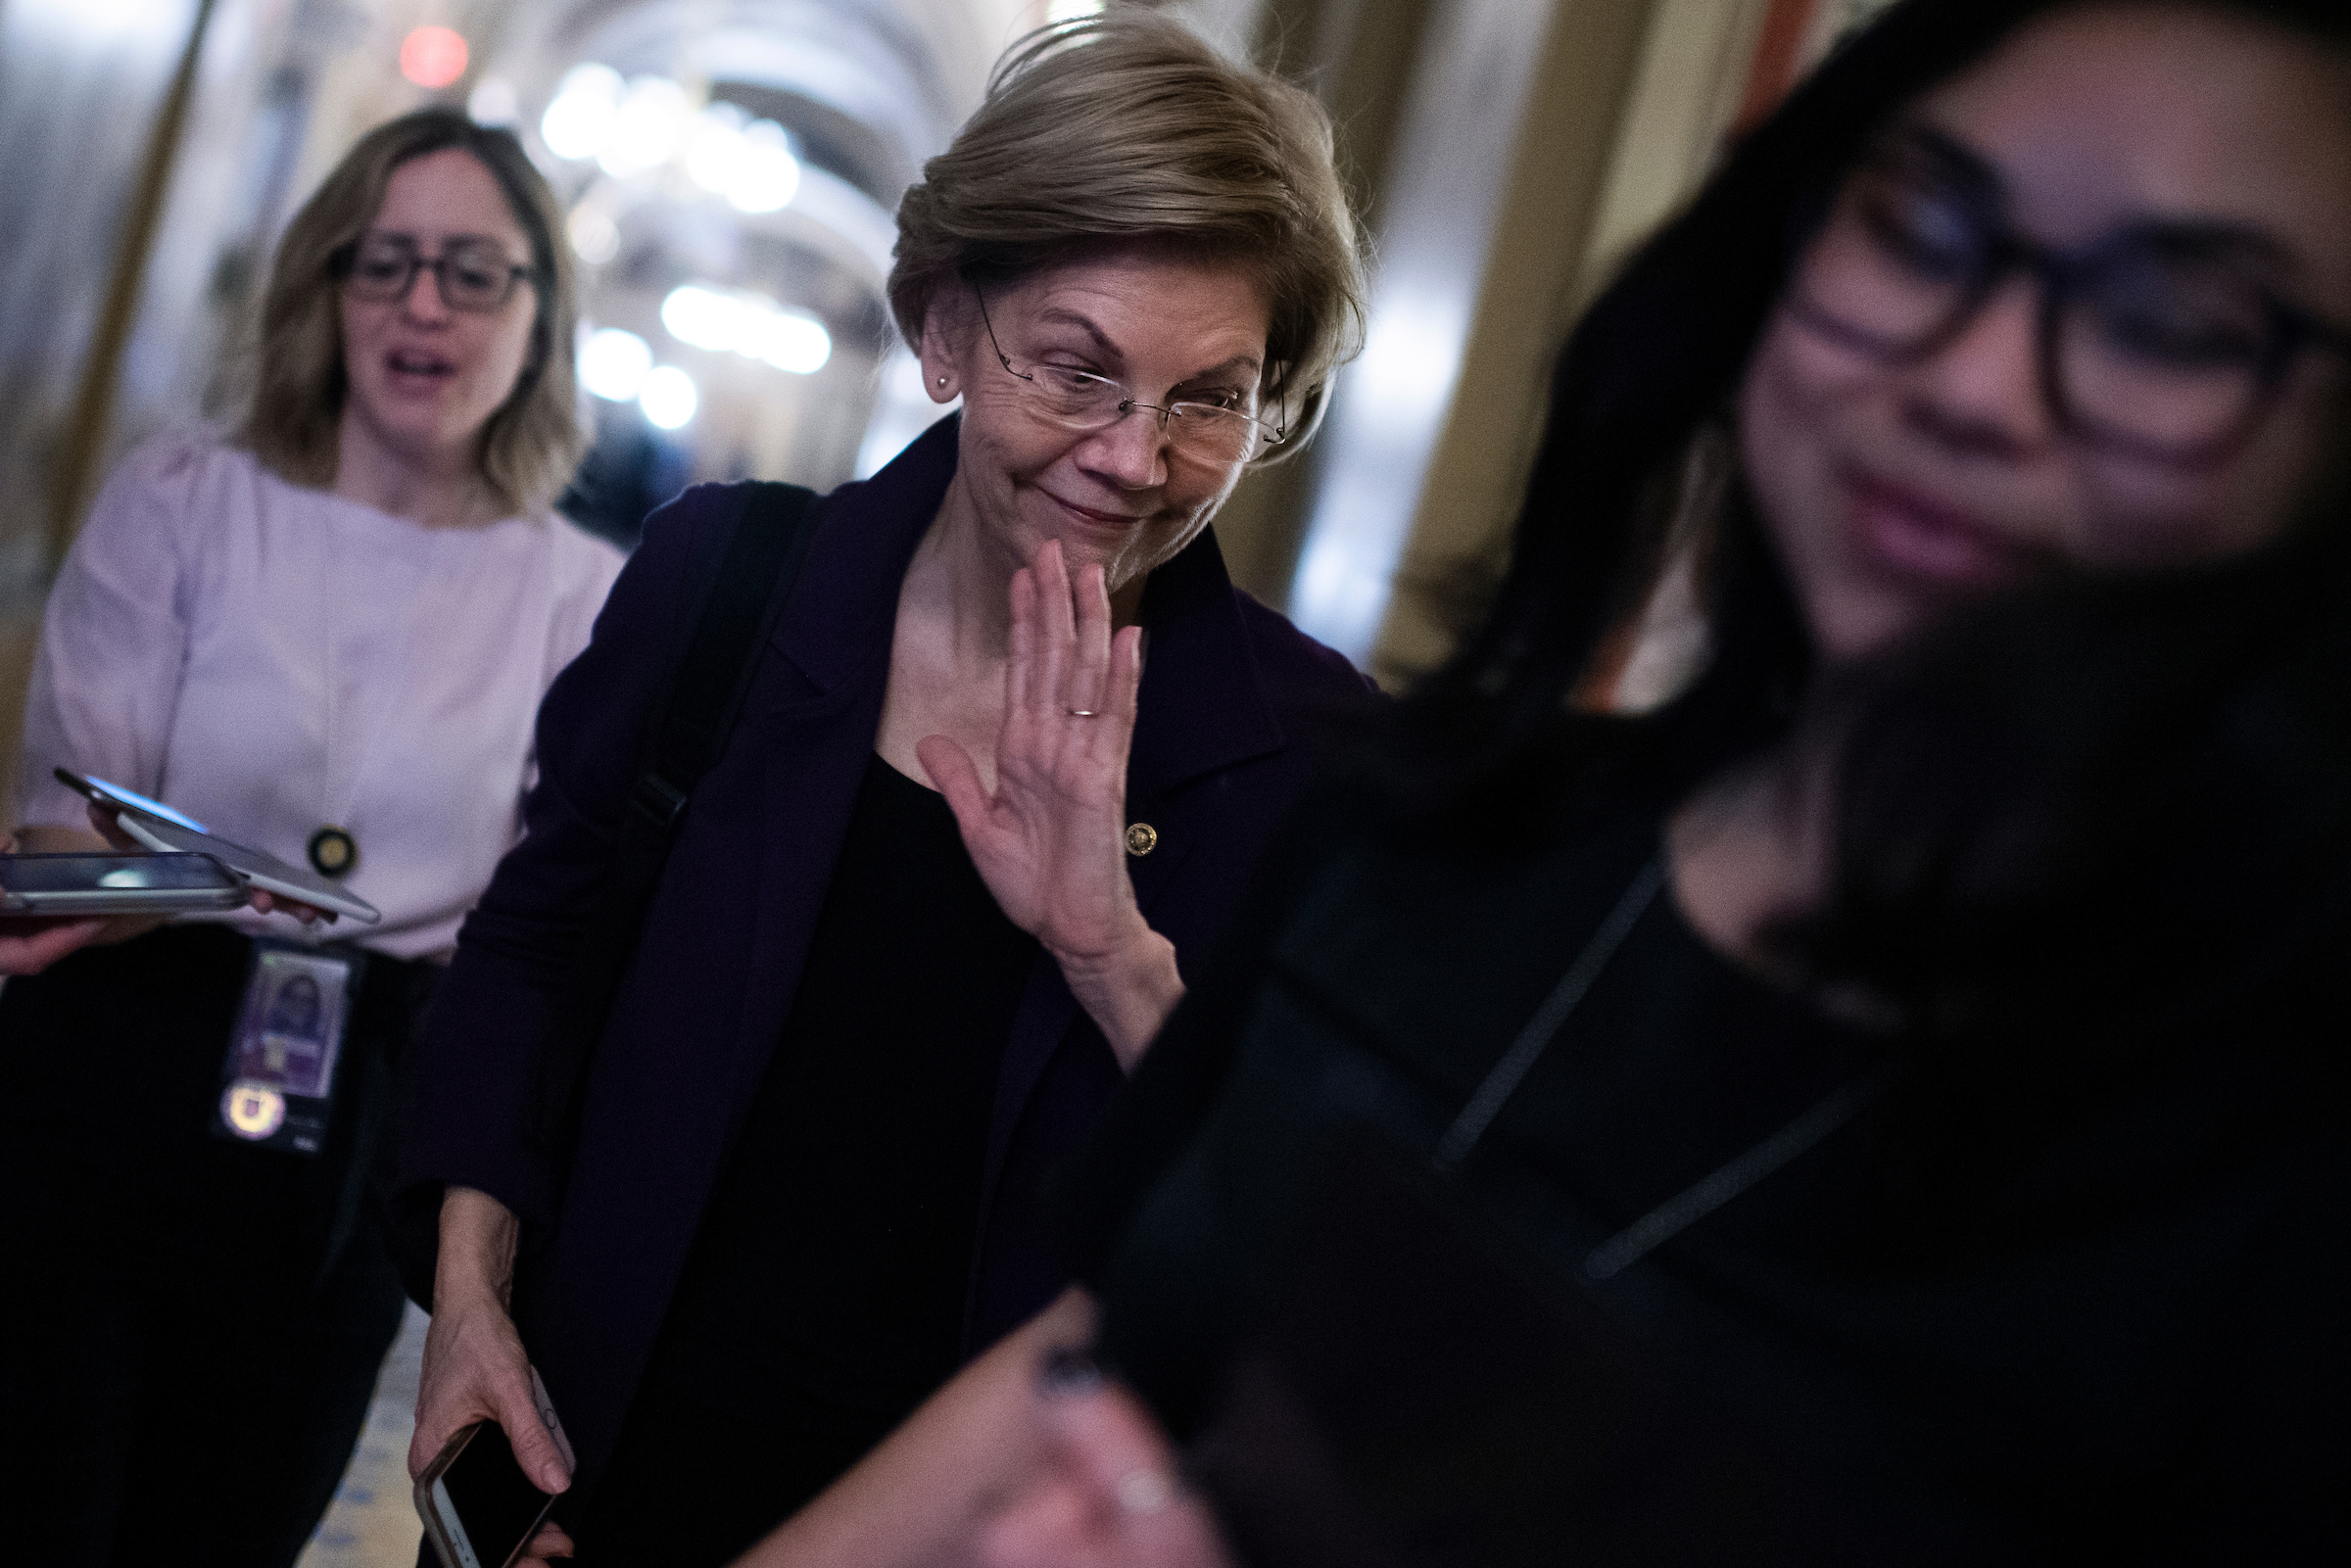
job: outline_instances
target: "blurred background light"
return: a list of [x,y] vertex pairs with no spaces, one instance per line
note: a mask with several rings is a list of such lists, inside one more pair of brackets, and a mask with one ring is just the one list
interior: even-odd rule
[[666,162],[678,148],[695,118],[683,87],[665,77],[645,75],[631,80],[596,155],[599,166],[608,174],[618,178],[649,170]]
[[571,161],[594,157],[617,121],[624,85],[617,71],[606,66],[591,63],[577,66],[565,74],[542,120],[541,134],[549,149],[557,156]]
[[688,141],[684,163],[690,176],[705,190],[724,196],[740,174],[744,163],[742,131],[746,116],[736,106],[722,101],[706,106]]
[[[639,397],[652,368],[652,351],[643,338],[624,329],[606,328],[590,333],[578,355],[579,379],[589,392],[604,400],[624,403]],[[693,392],[689,385],[689,418]]]
[[832,356],[831,336],[820,322],[795,312],[779,311],[758,321],[745,346],[773,367],[794,374],[808,375],[822,368]]
[[468,60],[468,48],[463,36],[447,26],[425,25],[412,29],[403,40],[399,53],[400,71],[408,80],[421,87],[436,90],[449,86],[463,75]]
[[732,178],[724,190],[728,200],[740,211],[756,214],[779,211],[789,205],[800,185],[800,169],[781,126],[772,120],[761,119],[743,129]]
[[647,419],[663,430],[678,430],[692,420],[698,404],[697,391],[692,378],[683,370],[675,366],[663,365],[652,369],[645,376],[638,400]]
[[693,182],[746,214],[778,213],[792,202],[802,183],[802,168],[785,129],[773,119],[749,120],[740,106],[721,100],[696,111],[685,89],[668,77],[642,75],[625,81],[608,67],[588,63],[566,73],[543,119],[540,133],[551,151],[567,160],[595,159],[603,172],[617,179],[646,174],[676,159]]
[[566,233],[575,254],[591,264],[600,264],[613,259],[620,249],[620,233],[613,218],[599,208],[584,205],[574,210],[566,221]]
[[734,352],[794,374],[812,374],[829,361],[832,351],[831,335],[819,321],[803,313],[786,309],[764,295],[722,291],[689,283],[670,292],[659,309],[663,326],[682,343],[712,352]]
[[692,346],[720,353],[737,347],[739,308],[728,296],[696,285],[684,285],[672,291],[664,300],[659,312],[663,325],[674,337]]
[[1096,15],[1103,10],[1102,0],[1052,0],[1045,10],[1047,23],[1058,23],[1080,19]]
[[468,96],[467,113],[475,122],[487,126],[509,126],[516,122],[521,113],[518,96],[512,84],[501,77],[484,77]]

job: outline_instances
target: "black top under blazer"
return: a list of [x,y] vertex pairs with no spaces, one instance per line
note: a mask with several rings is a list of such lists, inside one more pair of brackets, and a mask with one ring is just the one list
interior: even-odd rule
[[[958,420],[950,416],[870,480],[843,486],[816,503],[809,550],[726,748],[696,790],[589,1068],[575,1157],[561,1171],[524,1137],[538,1045],[558,1016],[569,956],[600,883],[671,648],[738,511],[732,487],[697,486],[653,515],[581,653],[548,691],[537,725],[538,781],[525,802],[526,838],[504,860],[461,932],[453,967],[414,1064],[396,1202],[408,1279],[430,1281],[433,1217],[447,1183],[493,1194],[526,1224],[512,1301],[515,1321],[576,1446],[585,1486],[608,1458],[718,1174],[778,1043],[879,725],[900,584],[914,549],[936,515],[957,463]],[[1157,846],[1128,862],[1143,916],[1174,943],[1187,975],[1219,939],[1256,860],[1309,785],[1319,748],[1308,737],[1370,689],[1346,660],[1233,588],[1210,532],[1149,577],[1140,617],[1149,637],[1128,778],[1128,819],[1156,829]],[[1040,955],[1021,996],[994,1094],[965,1326],[972,1354],[1047,1303],[1063,1282],[1042,1212],[1043,1189],[1124,1083],[1111,1049],[1049,959]]]

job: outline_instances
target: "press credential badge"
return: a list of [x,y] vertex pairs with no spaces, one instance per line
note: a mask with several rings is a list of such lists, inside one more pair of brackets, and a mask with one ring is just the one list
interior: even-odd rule
[[355,964],[352,958],[295,944],[262,941],[258,949],[223,1067],[223,1087],[215,1123],[216,1134],[304,1155],[316,1155],[323,1148],[346,1025]]

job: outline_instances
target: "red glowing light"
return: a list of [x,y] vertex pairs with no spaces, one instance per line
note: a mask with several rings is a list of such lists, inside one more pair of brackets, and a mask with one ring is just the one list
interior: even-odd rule
[[468,60],[468,47],[462,36],[451,28],[435,25],[415,27],[404,40],[400,50],[400,66],[403,75],[412,83],[430,90],[448,87],[464,73]]

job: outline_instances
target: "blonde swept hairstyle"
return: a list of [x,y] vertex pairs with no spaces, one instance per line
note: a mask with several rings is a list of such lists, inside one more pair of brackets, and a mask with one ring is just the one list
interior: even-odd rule
[[261,308],[253,390],[240,439],[269,469],[297,484],[325,489],[336,478],[338,426],[349,388],[340,321],[340,286],[354,247],[379,209],[393,171],[413,159],[455,148],[470,153],[495,179],[529,244],[535,314],[528,354],[515,387],[482,429],[480,475],[504,513],[542,512],[570,476],[587,445],[577,404],[572,349],[577,315],[575,288],[555,199],[514,138],[506,131],[478,126],[458,111],[431,107],[387,122],[360,138],[295,216],[278,245]]
[[997,64],[982,106],[901,200],[889,298],[895,321],[909,345],[919,344],[929,308],[941,289],[961,280],[995,285],[1120,241],[1148,240],[1239,264],[1256,275],[1272,307],[1261,401],[1293,435],[1275,453],[1295,451],[1319,422],[1329,376],[1363,345],[1366,286],[1356,222],[1337,167],[1329,118],[1310,94],[1267,72],[1228,61],[1179,24],[1136,6],[1123,5],[1028,34]]

